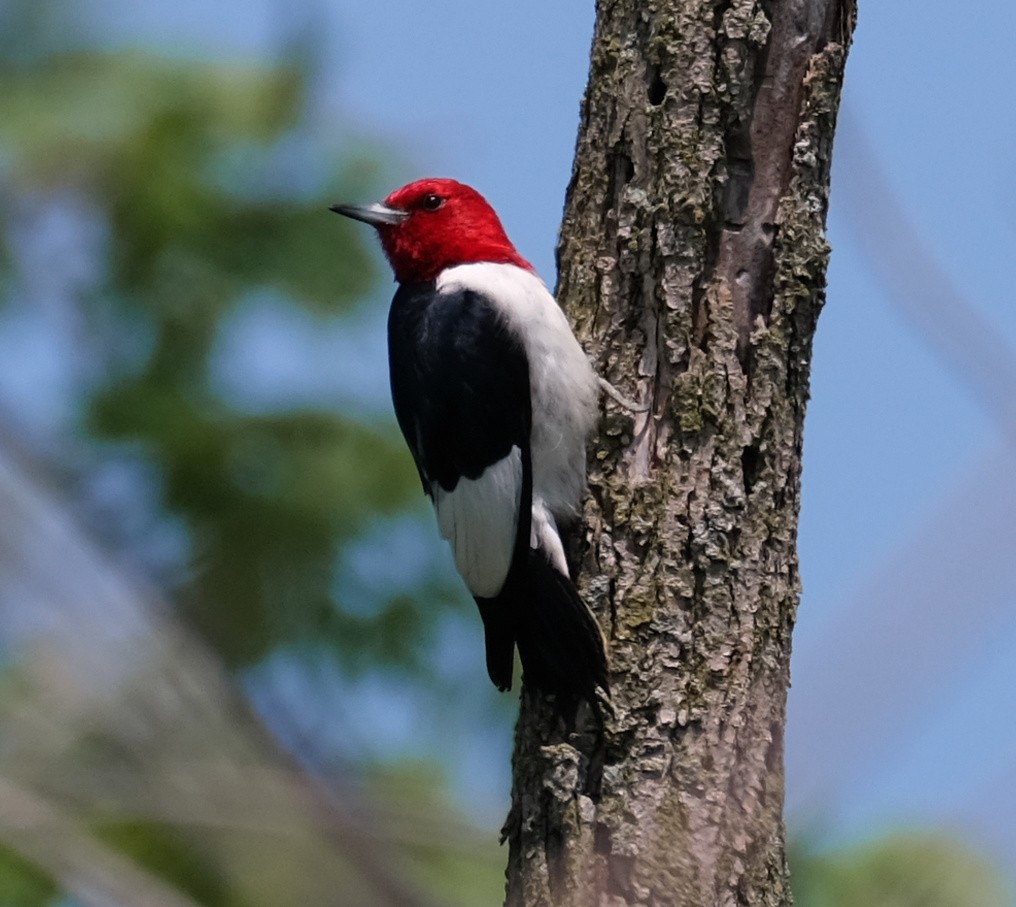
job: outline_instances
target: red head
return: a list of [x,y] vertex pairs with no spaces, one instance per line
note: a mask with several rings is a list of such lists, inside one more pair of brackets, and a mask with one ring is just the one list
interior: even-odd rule
[[476,190],[450,179],[429,178],[414,182],[391,193],[383,203],[364,207],[336,205],[331,210],[373,225],[378,231],[383,249],[400,283],[421,283],[433,280],[445,268],[460,264],[484,262],[510,263],[532,271],[532,266],[520,256],[506,234],[494,210]]

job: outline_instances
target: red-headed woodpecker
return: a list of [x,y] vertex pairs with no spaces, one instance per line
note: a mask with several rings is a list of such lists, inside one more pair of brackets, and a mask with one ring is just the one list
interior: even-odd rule
[[399,284],[388,319],[390,379],[396,417],[436,512],[440,532],[451,545],[457,568],[477,603],[484,624],[488,673],[499,690],[510,689],[517,644],[526,683],[572,700],[585,699],[595,706],[596,687],[608,692],[607,663],[601,630],[571,581],[559,527],[576,522],[585,481],[585,442],[597,416],[598,380],[553,296],[511,243],[493,209],[476,190],[449,179],[422,179],[391,193],[383,203],[360,207],[336,204],[331,210],[374,226]]

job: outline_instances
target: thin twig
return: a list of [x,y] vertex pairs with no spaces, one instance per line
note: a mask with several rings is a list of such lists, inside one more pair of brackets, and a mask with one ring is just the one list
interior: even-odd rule
[[609,382],[605,379],[598,376],[598,381],[601,388],[604,392],[623,408],[631,412],[638,413],[648,412],[651,407],[647,404],[643,404],[637,403],[624,396]]

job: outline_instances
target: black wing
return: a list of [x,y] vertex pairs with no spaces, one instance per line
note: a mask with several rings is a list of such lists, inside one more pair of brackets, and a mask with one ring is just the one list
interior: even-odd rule
[[531,522],[532,475],[529,443],[532,420],[528,363],[523,347],[489,299],[469,289],[437,294],[432,285],[402,286],[394,298],[389,319],[389,356],[392,393],[397,419],[416,462],[426,492],[432,497],[441,531],[451,544],[457,567],[477,601],[484,624],[488,673],[500,690],[510,688],[517,619],[501,590],[525,574]]
[[[396,294],[389,317],[389,356],[392,393],[397,419],[415,460],[426,492],[432,497],[443,533],[451,541],[460,570],[475,595],[491,597],[491,583],[475,582],[473,561],[489,555],[495,561],[513,558],[517,536],[528,541],[531,500],[531,473],[529,447],[531,412],[528,362],[522,345],[489,299],[469,289],[437,294],[431,284],[402,286]],[[488,538],[499,551],[472,550]],[[513,530],[505,548],[504,527],[510,524]]]

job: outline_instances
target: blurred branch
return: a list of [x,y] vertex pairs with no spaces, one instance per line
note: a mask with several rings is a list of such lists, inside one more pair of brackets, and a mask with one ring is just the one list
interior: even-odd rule
[[908,319],[928,345],[1000,422],[1011,442],[1016,443],[1016,351],[1008,345],[996,327],[972,304],[920,235],[898,199],[884,169],[875,156],[858,122],[846,108],[842,113],[836,151],[835,207],[847,217],[853,235],[879,279],[887,287],[890,300]]
[[796,649],[787,774],[795,780],[787,795],[792,811],[847,809],[851,801],[909,740],[921,719],[943,722],[943,708],[971,672],[979,667],[987,646],[994,646],[1011,621],[1013,578],[1013,501],[1016,497],[1016,458],[1011,447],[998,442],[978,458],[961,480],[922,514],[920,522],[873,566],[836,610],[819,637]]
[[154,907],[198,907],[197,903],[96,840],[84,826],[54,804],[13,781],[0,776],[0,838],[13,849],[48,872],[86,907],[109,907],[114,904]]
[[[45,782],[47,789],[69,799],[99,804],[90,811],[82,808],[82,816],[96,821],[109,817],[111,799],[115,799],[116,811],[135,819],[174,825],[293,837],[305,832],[308,818],[321,835],[333,838],[338,849],[356,855],[361,843],[372,848],[389,846],[440,847],[464,854],[487,855],[488,849],[477,841],[475,828],[439,806],[399,803],[396,809],[367,802],[353,796],[341,797],[331,787],[299,770],[283,765],[247,765],[240,772],[235,765],[218,761],[179,761],[149,764],[142,785],[130,785],[131,779],[116,778],[115,790],[110,790],[109,779],[70,767],[59,779]],[[359,855],[371,866],[373,862],[368,851]],[[11,766],[19,774],[26,773],[26,765]],[[279,753],[279,759],[286,763],[288,754]]]
[[[80,863],[95,862],[87,883],[101,890],[89,903],[187,904],[188,900],[126,895],[148,881],[142,870],[125,871],[125,859],[89,837],[87,821],[145,817],[254,832],[240,856],[234,839],[211,838],[203,844],[231,885],[250,904],[332,903],[339,890],[344,904],[425,906],[428,902],[399,872],[399,856],[365,809],[355,811],[338,801],[336,792],[304,774],[268,738],[208,651],[177,622],[156,595],[115,566],[85,538],[40,478],[20,462],[0,432],[0,576],[0,607],[9,635],[5,645],[14,662],[0,691],[0,722],[6,729],[0,758],[1,795],[7,805],[1,833],[14,848],[65,882]],[[268,838],[276,886],[251,888],[250,867]],[[27,829],[46,826],[46,835],[28,834]]]
[[[1007,442],[982,453],[960,481],[924,511],[919,524],[862,578],[819,639],[795,652],[795,692],[791,702],[791,743],[788,747],[791,807],[797,810],[837,808],[849,802],[860,784],[906,741],[923,715],[941,719],[942,705],[985,650],[987,642],[995,644],[1011,613],[1013,509],[1016,486],[1012,444],[1016,441],[1016,352],[949,276],[908,216],[857,122],[844,109],[836,146],[835,210],[843,213],[869,264],[888,291],[888,299],[905,315],[920,337],[999,422]],[[794,734],[807,734],[808,745],[794,746]]]

